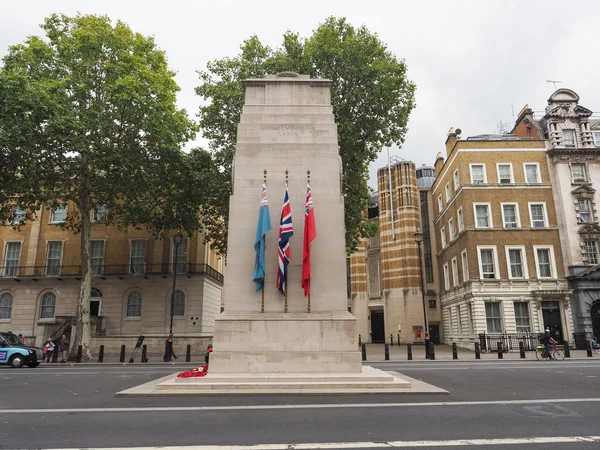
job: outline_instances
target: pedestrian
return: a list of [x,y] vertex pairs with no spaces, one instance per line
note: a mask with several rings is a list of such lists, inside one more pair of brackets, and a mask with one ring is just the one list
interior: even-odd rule
[[210,354],[213,350],[213,345],[211,344],[209,344],[206,351],[205,356],[205,363],[208,364],[209,364],[209,360]]
[[600,353],[600,346],[599,346],[597,337],[594,337],[591,342],[592,349],[597,350],[598,353]]
[[173,335],[171,332],[165,342],[166,349],[164,357],[164,361],[167,362],[171,361],[171,357],[178,358],[174,353],[173,344]]
[[68,356],[68,354],[70,342],[66,335],[63,334],[60,339],[59,342],[59,350],[61,357],[61,363],[66,363]]
[[19,333],[18,338],[20,344],[25,344],[25,339],[23,335],[24,334],[20,334]]
[[46,363],[50,363],[52,361],[50,361],[55,350],[55,345],[52,339],[53,338],[48,338],[43,350],[44,354],[44,360]]

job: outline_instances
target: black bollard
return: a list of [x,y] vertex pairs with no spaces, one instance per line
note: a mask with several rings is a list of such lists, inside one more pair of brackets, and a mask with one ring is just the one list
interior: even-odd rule
[[191,362],[191,346],[189,343],[186,348],[186,362]]
[[411,343],[407,343],[407,356],[408,360],[412,360],[413,359],[412,352],[412,345]]
[[82,359],[82,345],[78,345],[75,361],[76,363],[80,363]]
[[388,361],[390,360],[389,353],[389,346],[386,342],[385,347],[385,360]]
[[519,343],[520,358],[523,359],[525,359],[526,355],[525,354],[524,344],[521,340]]
[[362,345],[362,338],[360,334],[359,333],[358,340],[358,346],[361,347]]
[[362,354],[362,361],[366,361],[367,359],[366,348],[366,344],[363,343],[361,346]]
[[397,345],[399,346],[401,345],[400,334],[398,334],[397,337]]
[[119,361],[120,363],[124,363],[125,361],[125,349],[126,349],[125,345],[122,345],[121,348],[120,353],[120,357]]
[[99,350],[98,361],[99,363],[103,363],[104,361],[104,345],[101,345]]
[[566,358],[570,358],[571,357],[570,352],[569,343],[568,341],[564,341],[564,353]]
[[429,359],[430,355],[430,343],[429,339],[425,339],[424,341],[425,347],[425,358],[428,359]]
[[457,346],[456,343],[452,343],[452,352],[453,360],[457,360],[458,358],[457,350]]
[[498,359],[503,359],[502,342],[498,342],[497,345],[498,355]]
[[394,344],[393,334],[390,334],[390,345],[393,346]]
[[591,341],[589,341],[588,340],[586,349],[587,353],[587,357],[593,357],[593,355]]
[[142,347],[142,351],[141,360],[142,363],[146,363],[148,362],[147,353],[147,346],[145,343]]
[[430,347],[429,354],[429,359],[431,360],[435,360],[435,349],[434,344],[431,340],[429,343],[429,349]]
[[475,343],[475,358],[477,359],[481,359],[480,349],[480,345],[479,343]]

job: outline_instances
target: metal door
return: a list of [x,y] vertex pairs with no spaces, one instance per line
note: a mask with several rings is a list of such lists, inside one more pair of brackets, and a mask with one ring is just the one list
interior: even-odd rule
[[384,315],[383,311],[371,311],[371,335],[372,343],[384,343],[385,339],[384,319]]

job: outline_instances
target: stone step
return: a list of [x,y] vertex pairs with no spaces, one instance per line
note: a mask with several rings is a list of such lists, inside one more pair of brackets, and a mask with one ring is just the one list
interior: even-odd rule
[[158,385],[158,390],[186,390],[201,391],[217,389],[218,390],[284,390],[305,389],[326,391],[336,389],[390,389],[395,389],[410,388],[411,384],[408,382],[390,382],[380,381],[376,382],[372,381],[348,382],[328,381],[330,382],[246,382],[242,383],[228,382],[209,382],[205,383],[199,382],[194,384],[184,383],[162,383]]
[[[238,374],[233,374],[226,376],[219,375],[219,379],[213,381],[228,383],[267,382],[307,383],[308,382],[330,382],[334,380],[337,382],[393,382],[396,378],[391,375],[377,376],[363,376],[357,377],[356,375],[346,374],[333,377],[329,375],[308,374],[304,375],[298,374],[293,375],[281,374],[281,376],[268,376],[258,380],[257,381],[256,376],[241,376]],[[176,378],[174,382],[184,384],[192,384],[197,383],[198,378]],[[212,382],[210,375],[206,378],[202,378],[202,382]]]

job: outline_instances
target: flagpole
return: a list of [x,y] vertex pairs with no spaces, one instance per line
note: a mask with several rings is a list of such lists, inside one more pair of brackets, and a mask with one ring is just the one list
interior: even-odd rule
[[[307,312],[310,313],[311,313],[311,297],[310,290],[308,294],[308,299]],[[307,169],[307,183],[310,188],[310,169]],[[306,225],[306,218],[305,220],[305,227]],[[310,279],[309,282],[310,284]],[[306,237],[306,234],[305,235]]]
[[[264,295],[265,289],[265,285],[266,281],[265,281],[267,269],[265,268],[263,276],[263,284],[261,292],[261,313],[264,313],[265,303]],[[264,177],[263,181],[266,187],[267,174],[267,170],[265,169],[264,169]],[[266,256],[266,238],[265,236],[264,243],[264,253]]]
[[[288,288],[289,284],[288,275],[287,269],[286,268],[285,279],[285,283],[284,304],[284,313],[288,313]],[[285,174],[285,180],[286,180],[285,185],[286,191],[288,188],[288,183],[289,173],[287,168],[286,167]]]

